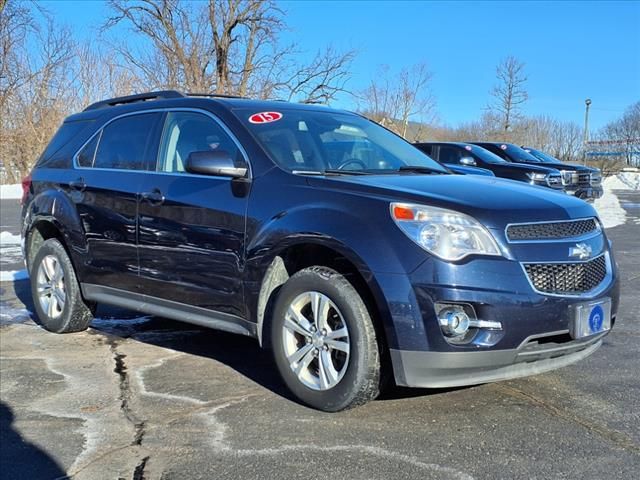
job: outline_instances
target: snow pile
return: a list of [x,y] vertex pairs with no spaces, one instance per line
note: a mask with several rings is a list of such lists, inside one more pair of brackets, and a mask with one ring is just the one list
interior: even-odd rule
[[613,176],[606,177],[602,183],[604,192],[602,197],[594,201],[594,206],[605,228],[611,228],[625,223],[626,219],[626,212],[621,206],[617,196],[612,192],[615,190],[640,190],[640,173],[636,172],[623,172]]
[[23,192],[21,184],[4,184],[0,186],[0,199],[4,200],[11,199],[21,199]]
[[612,187],[618,189],[623,189],[640,190],[640,172],[622,172],[615,177],[623,186]]
[[604,228],[611,228],[625,223],[626,219],[626,211],[621,207],[617,197],[606,184],[603,184],[604,188],[604,192],[602,197],[594,201],[593,205],[597,212],[600,219],[603,224]]

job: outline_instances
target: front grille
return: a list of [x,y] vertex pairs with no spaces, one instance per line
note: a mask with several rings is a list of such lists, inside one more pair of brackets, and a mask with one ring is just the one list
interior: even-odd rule
[[591,179],[591,175],[588,171],[587,173],[579,173],[578,176],[578,183],[582,185],[586,185],[590,184]]
[[598,230],[598,224],[594,218],[558,222],[522,224],[510,225],[507,229],[507,237],[509,241],[535,240],[568,239],[579,237]]
[[534,287],[538,292],[557,294],[577,294],[587,292],[593,289],[602,283],[606,276],[606,263],[605,256],[602,255],[590,261],[581,263],[534,263],[524,264],[525,271]]

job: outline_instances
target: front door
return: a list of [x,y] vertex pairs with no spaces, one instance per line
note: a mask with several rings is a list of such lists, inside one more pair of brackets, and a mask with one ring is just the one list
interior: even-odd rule
[[185,164],[190,152],[216,149],[225,151],[234,156],[242,156],[239,147],[219,121],[204,113],[189,111],[176,111],[167,113],[161,140],[156,172],[147,175],[142,186],[138,220],[139,224],[138,242],[140,269],[140,284],[142,293],[163,299],[244,317],[245,312],[241,277],[244,263],[245,219],[248,198],[247,189],[230,178],[189,174],[185,170]]

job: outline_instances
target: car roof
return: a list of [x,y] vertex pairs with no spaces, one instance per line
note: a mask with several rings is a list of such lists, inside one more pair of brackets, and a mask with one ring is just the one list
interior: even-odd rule
[[454,145],[463,147],[466,146],[470,146],[473,144],[466,142],[461,142],[441,141],[432,141],[428,142],[415,142],[418,144],[440,145]]
[[334,109],[322,104],[308,104],[276,100],[264,100],[220,95],[194,94],[184,94],[174,91],[161,91],[103,100],[90,105],[84,111],[71,115],[65,121],[88,120],[94,120],[103,116],[116,116],[121,114],[153,109],[162,109],[187,106],[196,107],[202,107],[213,104],[228,110],[243,109],[253,110],[257,112],[285,110],[296,110],[319,111],[338,113],[354,113],[343,110]]

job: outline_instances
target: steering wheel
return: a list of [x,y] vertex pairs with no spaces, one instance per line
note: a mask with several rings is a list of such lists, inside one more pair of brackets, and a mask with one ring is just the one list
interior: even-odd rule
[[351,158],[342,162],[337,168],[339,170],[343,170],[347,166],[351,164],[355,164],[360,166],[362,170],[366,170],[367,166],[362,160]]

